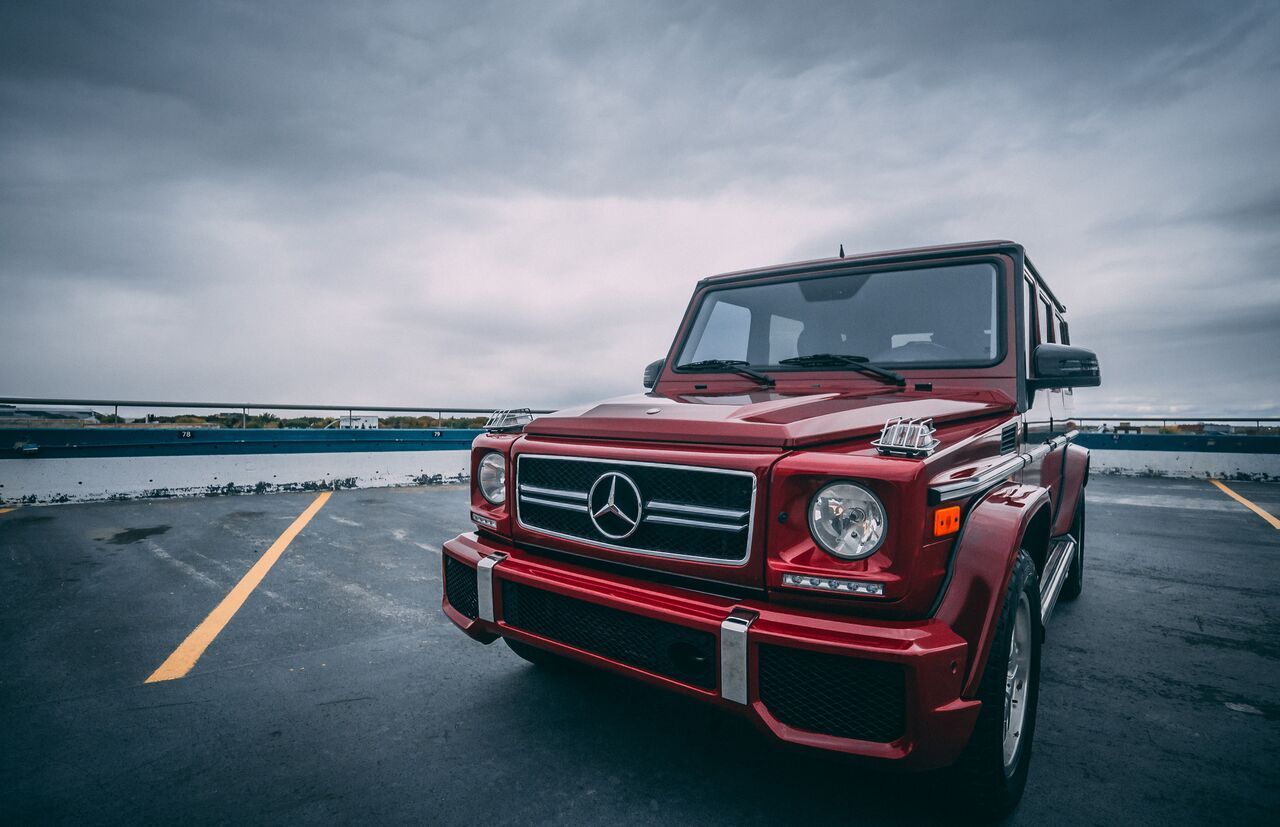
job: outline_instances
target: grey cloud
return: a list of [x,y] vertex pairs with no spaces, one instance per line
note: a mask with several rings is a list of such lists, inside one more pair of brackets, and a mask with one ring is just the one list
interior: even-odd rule
[[[636,4],[204,3],[5,4],[0,21],[0,348],[24,355],[0,368],[0,387],[11,392],[296,396],[560,404],[635,388],[638,369],[665,349],[694,280],[713,271],[856,250],[1008,235],[1023,242],[1070,306],[1079,341],[1097,344],[1117,386],[1080,399],[1083,405],[1195,405],[1194,388],[1164,388],[1155,360],[1214,366],[1215,404],[1276,408],[1277,367],[1248,357],[1275,342],[1276,279],[1265,264],[1278,251],[1275,87],[1280,20],[1269,3],[671,3]],[[77,330],[77,343],[35,349],[26,343]],[[1233,289],[1196,289],[1210,280]]]

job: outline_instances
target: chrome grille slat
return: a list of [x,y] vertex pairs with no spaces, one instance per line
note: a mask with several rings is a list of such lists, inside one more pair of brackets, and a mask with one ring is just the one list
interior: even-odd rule
[[733,520],[740,520],[747,516],[747,511],[742,511],[680,504],[656,501],[651,501],[646,504],[646,510],[693,514],[710,517],[718,517]]
[[525,496],[520,498],[524,502],[578,512],[586,513],[588,509],[586,505],[581,503],[564,502]]
[[[750,553],[756,497],[756,476],[754,471],[626,460],[532,454],[519,454],[516,461],[516,518],[519,526],[535,532],[617,551],[737,566],[745,564]],[[634,531],[624,536],[612,536],[616,519],[602,530],[600,519],[607,501],[596,503],[591,491],[599,479],[617,480],[619,472],[634,482],[641,501],[631,498],[626,519],[638,518]]]
[[714,530],[739,532],[746,529],[747,525],[735,525],[716,523],[685,518],[656,515],[645,515],[642,520],[645,522],[668,525],[688,526]]
[[527,492],[533,494],[538,494],[585,502],[587,499],[587,492],[568,491],[556,489],[545,488],[523,484],[518,487],[521,492]]

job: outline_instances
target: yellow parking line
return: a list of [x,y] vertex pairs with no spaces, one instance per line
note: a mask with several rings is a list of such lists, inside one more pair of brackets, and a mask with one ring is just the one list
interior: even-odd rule
[[1269,513],[1249,500],[1240,495],[1218,480],[1213,479],[1208,480],[1229,496],[1257,514],[1265,520],[1275,529],[1280,530],[1280,519]]
[[145,682],[150,683],[182,678],[189,672],[210,644],[231,619],[293,540],[328,500],[332,492],[321,492],[308,507],[279,537],[221,602]]
[[8,508],[0,508],[0,514],[2,514],[10,512],[16,510],[15,508],[10,507]]

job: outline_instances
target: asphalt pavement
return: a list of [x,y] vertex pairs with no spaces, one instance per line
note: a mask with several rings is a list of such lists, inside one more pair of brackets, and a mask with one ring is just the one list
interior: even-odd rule
[[[650,824],[929,823],[961,817],[930,777],[882,773],[817,754],[775,747],[745,721],[687,699],[591,670],[551,671],[530,666],[499,644],[485,647],[459,634],[440,612],[439,549],[443,540],[469,528],[465,490],[453,487],[337,491],[301,530],[184,678],[144,683],[315,498],[314,492],[18,508],[0,515],[0,815],[4,823],[303,822]],[[1060,604],[1048,632],[1034,761],[1027,793],[1013,824],[1274,823],[1280,804],[1280,530],[1206,481],[1097,477],[1089,484],[1086,589],[1077,603]],[[1280,484],[1228,483],[1231,489],[1272,515],[1280,515]]]

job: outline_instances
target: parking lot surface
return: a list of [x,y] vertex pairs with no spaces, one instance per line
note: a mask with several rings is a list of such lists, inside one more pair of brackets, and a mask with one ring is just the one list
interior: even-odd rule
[[[484,648],[456,631],[440,612],[440,543],[469,526],[463,488],[431,487],[336,492],[317,510],[183,678],[145,683],[316,498],[316,494],[279,494],[20,508],[0,515],[0,821],[14,822],[387,822],[633,824],[926,823],[957,818],[930,778],[885,774],[820,755],[775,748],[744,720],[605,673],[535,669],[498,644]],[[1060,605],[1048,632],[1034,761],[1026,797],[1011,821],[1025,824],[1265,822],[1280,810],[1280,530],[1206,481],[1097,477],[1089,484],[1085,592],[1078,602]],[[1272,515],[1280,515],[1280,485],[1229,483],[1231,489]]]

